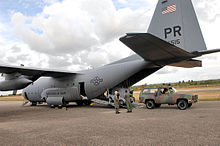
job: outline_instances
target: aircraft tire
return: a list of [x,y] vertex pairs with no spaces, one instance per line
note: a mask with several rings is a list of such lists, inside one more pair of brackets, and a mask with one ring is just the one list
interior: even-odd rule
[[88,106],[89,105],[92,103],[90,100],[86,100],[82,102],[84,103],[84,104]]
[[31,106],[37,106],[37,102],[31,102]]
[[76,101],[76,102],[78,106],[82,106],[83,105],[83,101]]
[[119,105],[124,105],[125,104],[123,100],[120,100],[119,103]]

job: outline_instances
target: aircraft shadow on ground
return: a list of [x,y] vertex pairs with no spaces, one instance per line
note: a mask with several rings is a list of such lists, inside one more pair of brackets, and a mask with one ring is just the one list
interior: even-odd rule
[[[66,106],[67,109],[82,108],[100,109],[114,109],[114,107],[106,105],[101,105],[97,104],[91,105],[87,105],[79,106],[75,104],[70,104]],[[148,109],[144,106],[146,105],[139,105],[133,108],[136,109],[140,109],[152,111],[157,110],[180,110],[176,107],[178,106],[172,105],[174,106],[161,106],[160,108]],[[51,107],[46,104],[41,104],[43,105],[32,106],[28,105],[24,106],[25,108],[32,107],[40,107],[50,109],[55,109],[55,107]],[[120,107],[120,109],[127,109],[124,107]],[[191,108],[190,106],[190,109],[194,109],[193,105]],[[62,107],[57,107],[60,109],[62,109]]]
[[[115,108],[110,106],[104,105],[99,105],[95,104],[97,105],[91,105],[93,106],[87,105],[79,106],[75,104],[70,104],[65,107],[69,109],[76,108],[101,108],[108,109],[108,108],[110,109]],[[36,106],[27,105],[23,107],[26,107],[24,108],[35,107],[40,107],[44,108],[55,109],[55,107],[51,107],[46,104],[40,104]],[[59,107],[57,108],[61,108],[63,107]]]

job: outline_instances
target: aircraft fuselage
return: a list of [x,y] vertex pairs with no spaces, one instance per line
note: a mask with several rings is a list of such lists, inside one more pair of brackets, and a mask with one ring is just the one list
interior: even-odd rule
[[[106,90],[111,89],[115,87],[136,73],[142,70],[150,64],[142,59],[138,59],[133,61],[116,64],[107,65],[99,68],[80,72],[79,75],[76,75],[59,78],[47,77],[42,77],[37,80],[32,84],[31,84],[23,90],[23,96],[32,102],[41,102],[45,101],[44,96],[63,96],[66,102],[72,102],[82,100],[82,96],[86,96],[89,100],[97,97],[103,94]],[[70,91],[74,92],[70,95],[66,95],[71,92]]]

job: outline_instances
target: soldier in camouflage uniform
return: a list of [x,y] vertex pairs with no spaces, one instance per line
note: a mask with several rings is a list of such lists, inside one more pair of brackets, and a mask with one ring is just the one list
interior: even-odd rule
[[132,106],[130,96],[131,98],[131,94],[127,92],[129,91],[125,90],[125,94],[124,98],[126,102],[127,112],[129,112],[127,113],[132,112]]
[[118,91],[115,91],[115,93],[113,97],[114,101],[115,111],[116,109],[116,114],[117,114],[121,113],[119,111],[119,99],[120,97]]

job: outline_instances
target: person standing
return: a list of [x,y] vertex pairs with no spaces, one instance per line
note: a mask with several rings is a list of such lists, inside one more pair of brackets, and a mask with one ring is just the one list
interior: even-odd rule
[[130,96],[131,98],[131,94],[127,92],[129,91],[125,90],[125,96],[124,96],[126,103],[127,110],[128,114],[130,112],[132,112],[132,107],[131,100]]
[[116,114],[117,114],[121,113],[119,111],[119,101],[120,97],[118,91],[115,91],[115,93],[113,97],[114,101],[115,111],[116,109]]

